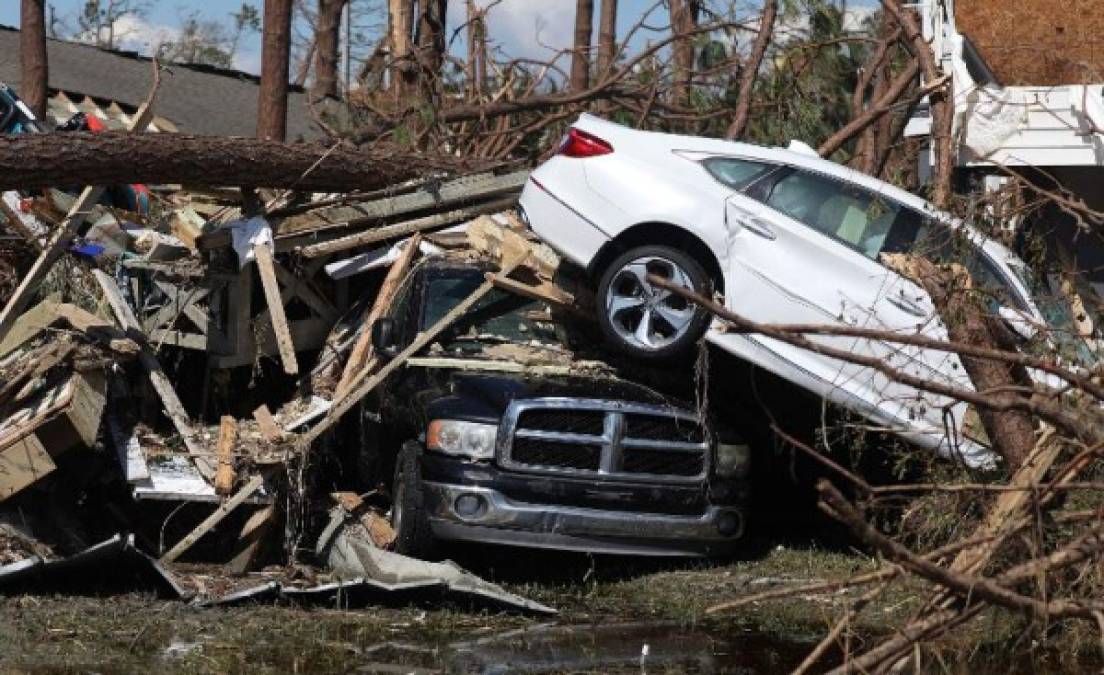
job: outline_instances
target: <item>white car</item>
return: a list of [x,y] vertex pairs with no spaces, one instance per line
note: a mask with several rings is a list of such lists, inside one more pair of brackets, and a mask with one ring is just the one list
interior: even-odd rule
[[[711,325],[707,313],[646,281],[650,271],[704,293],[721,292],[729,309],[755,322],[787,324],[846,324],[947,338],[926,292],[880,263],[880,253],[918,251],[967,264],[977,283],[990,292],[992,310],[1015,322],[1021,334],[1048,323],[1029,290],[1031,278],[1024,263],[1003,246],[942,213],[923,200],[886,183],[816,156],[806,145],[795,151],[712,139],[639,131],[584,114],[567,134],[556,155],[531,173],[520,202],[531,229],[562,255],[588,270],[596,281],[600,325],[611,344],[643,359],[667,358],[688,350]],[[980,466],[992,464],[993,453],[972,439],[976,425],[965,425],[967,405],[893,382],[878,372],[759,335],[735,334],[710,328],[706,338],[721,348],[862,415],[879,427],[896,431],[916,443]],[[912,374],[968,387],[970,383],[956,355],[866,339],[818,336],[813,340],[849,351],[877,356]],[[1045,307],[1052,324],[1061,308]]]

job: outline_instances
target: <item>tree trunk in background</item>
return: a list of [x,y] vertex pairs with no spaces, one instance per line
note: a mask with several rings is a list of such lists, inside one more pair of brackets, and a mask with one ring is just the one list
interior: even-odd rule
[[[954,110],[948,94],[953,90],[949,76],[943,86],[929,94],[932,116],[931,138],[935,153],[932,181],[931,200],[938,208],[947,209],[951,202],[954,164],[953,134]],[[920,64],[926,86],[941,81],[944,77],[930,44],[924,38],[914,10],[903,8],[898,0],[881,0],[883,6],[903,29],[909,49]]]
[[314,46],[314,78],[311,88],[311,98],[315,100],[325,97],[337,98],[339,94],[338,75],[341,17],[347,0],[318,0],[318,13]]
[[601,0],[597,57],[597,71],[599,80],[609,73],[615,61],[617,50],[616,44],[617,34],[616,28],[617,18],[618,0]]
[[474,0],[466,0],[468,57],[467,62],[467,74],[470,100],[479,100],[482,96],[487,77],[486,60],[486,29],[483,11],[476,5]]
[[62,134],[34,134],[0,135],[0,166],[20,168],[0,171],[0,189],[35,189],[61,185],[116,185],[132,183],[182,183],[216,186],[251,185],[261,187],[281,187],[330,192],[377,189],[448,167],[442,160],[384,150],[370,152],[311,143],[286,143],[248,138],[165,133],[73,132]]
[[258,98],[257,125],[257,138],[281,141],[286,140],[287,99],[290,59],[290,33],[292,4],[291,0],[265,0],[263,22],[263,44],[262,49],[261,80]]
[[422,86],[423,94],[427,100],[433,100],[441,89],[442,70],[446,51],[446,34],[447,0],[420,0],[420,14],[417,34],[418,50],[418,79]]
[[573,91],[582,91],[587,89],[589,85],[590,57],[591,40],[593,31],[593,20],[594,0],[577,0],[576,6],[575,25],[570,84]]
[[751,102],[754,92],[754,88],[763,59],[770,43],[777,14],[777,0],[765,0],[759,28],[750,54],[743,67],[734,117],[726,133],[726,138],[730,140],[741,138],[746,130],[750,115]]
[[397,98],[401,98],[409,89],[409,85],[413,83],[416,69],[412,59],[413,51],[414,0],[388,0],[389,28],[391,39],[391,52],[392,72],[390,80],[391,87]]
[[677,36],[686,36],[675,41],[673,45],[674,83],[672,90],[673,101],[680,105],[686,105],[689,101],[690,84],[694,69],[694,37],[691,33],[695,28],[699,4],[690,0],[670,0],[670,16],[672,33]]
[[45,120],[48,94],[48,65],[46,43],[44,0],[22,0],[20,17],[21,21],[20,46],[21,74],[20,96],[38,119]]

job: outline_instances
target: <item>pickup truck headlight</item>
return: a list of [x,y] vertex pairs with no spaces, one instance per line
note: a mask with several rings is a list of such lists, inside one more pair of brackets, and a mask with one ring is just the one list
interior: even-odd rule
[[457,420],[435,420],[429,423],[426,439],[426,448],[452,455],[459,455],[481,460],[493,459],[497,434],[497,425],[477,423]]
[[738,443],[718,443],[715,452],[715,473],[722,478],[743,478],[747,476],[750,469],[751,453],[749,445]]

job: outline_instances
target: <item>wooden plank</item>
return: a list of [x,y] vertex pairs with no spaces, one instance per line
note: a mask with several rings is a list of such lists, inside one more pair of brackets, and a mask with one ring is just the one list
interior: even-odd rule
[[233,488],[235,477],[233,462],[233,452],[237,437],[237,425],[235,419],[231,416],[222,416],[220,422],[220,430],[217,447],[217,458],[218,464],[215,479],[215,490],[220,494],[229,494]]
[[500,288],[529,299],[541,301],[573,313],[583,313],[574,306],[574,298],[561,290],[553,284],[546,282],[542,282],[536,285],[525,284],[512,279],[500,278],[488,273],[487,278]]
[[0,503],[8,498],[35,483],[54,471],[56,465],[36,435],[32,433],[25,438],[0,451]]
[[389,240],[402,238],[418,232],[446,227],[482,214],[491,213],[511,207],[517,202],[515,198],[496,200],[483,205],[453,210],[374,229],[321,243],[303,247],[300,251],[301,255],[307,258],[315,258]]
[[42,251],[0,313],[0,341],[4,338],[14,325],[17,318],[27,307],[41,283],[79,231],[91,209],[99,200],[105,188],[95,186],[84,189],[61,225],[56,229],[44,246]]
[[148,337],[158,350],[162,346],[168,346],[201,351],[208,351],[209,341],[207,335],[187,333],[183,331],[158,328],[151,331]]
[[261,488],[265,480],[262,475],[256,475],[231,497],[219,505],[217,509],[171,549],[160,558],[160,562],[167,564],[173,562],[194,545],[201,537],[212,529],[234,510]]
[[[368,376],[368,371],[362,370],[351,384],[352,389],[348,394],[336,400],[324,419],[317,425],[299,438],[300,447],[304,448],[317,439],[330,428],[347,412],[392,373],[404,365],[406,361],[435,340],[437,336],[470,310],[495,287],[494,281],[486,281],[459,303],[432,326],[415,337],[411,344],[381,367],[374,375]],[[529,253],[525,252],[521,256],[504,261],[499,275],[504,277],[510,274],[529,257]]]
[[271,318],[271,322],[276,336],[279,352],[285,373],[292,375],[297,375],[299,371],[294,344],[288,326],[274,269],[274,263],[271,250],[266,245],[255,245],[253,249],[264,292]]
[[242,532],[239,538],[238,549],[234,556],[223,568],[223,572],[230,575],[242,575],[249,571],[253,565],[268,534],[276,523],[276,511],[274,506],[270,505],[258,510],[252,514],[243,527]]
[[305,303],[320,316],[330,321],[335,321],[339,318],[340,314],[336,307],[321,293],[316,289],[309,279],[302,278],[289,271],[282,265],[276,264],[274,268],[278,281],[291,291],[292,295]]
[[408,242],[397,260],[393,263],[384,280],[371,309],[362,323],[361,332],[351,352],[335,391],[335,397],[339,398],[346,393],[350,384],[359,372],[365,369],[371,353],[371,325],[389,309],[395,298],[401,283],[408,273],[421,241],[421,234],[415,234]]
[[284,432],[275,421],[269,409],[266,405],[262,404],[253,413],[253,417],[257,422],[262,435],[268,442],[275,443],[281,442],[284,438]]
[[142,333],[137,319],[121,295],[113,279],[101,270],[96,269],[93,273],[119,323],[129,336],[142,346],[139,357],[148,374],[151,383],[161,400],[165,412],[182,438],[200,473],[208,480],[213,480],[215,470],[204,446],[197,440],[188,415],[168,378],[163,371],[157,358],[150,347],[146,336]]
[[[89,186],[84,188],[68,212],[62,224],[58,226],[43,247],[42,251],[0,313],[0,341],[4,338],[14,325],[16,320],[30,302],[41,283],[76,235],[103,193],[105,188],[98,186]],[[153,118],[153,102],[161,78],[155,61],[154,66],[154,82],[149,96],[136,113],[128,131],[144,130]]]

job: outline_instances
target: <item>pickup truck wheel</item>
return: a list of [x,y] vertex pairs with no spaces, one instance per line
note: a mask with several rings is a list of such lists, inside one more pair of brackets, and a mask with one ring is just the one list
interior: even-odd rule
[[424,493],[420,474],[419,457],[422,448],[415,442],[407,442],[403,446],[396,461],[392,497],[391,524],[396,533],[395,552],[424,560],[435,560],[437,556],[438,544],[432,533],[424,500]]
[[700,264],[685,252],[666,246],[641,246],[629,250],[614,260],[602,275],[598,286],[599,324],[607,340],[618,349],[634,357],[650,360],[661,360],[677,356],[689,350],[708,328],[710,317],[707,311],[667,290],[651,284],[647,278],[650,273],[663,277],[680,286],[707,296],[711,294],[712,284],[709,276]]

